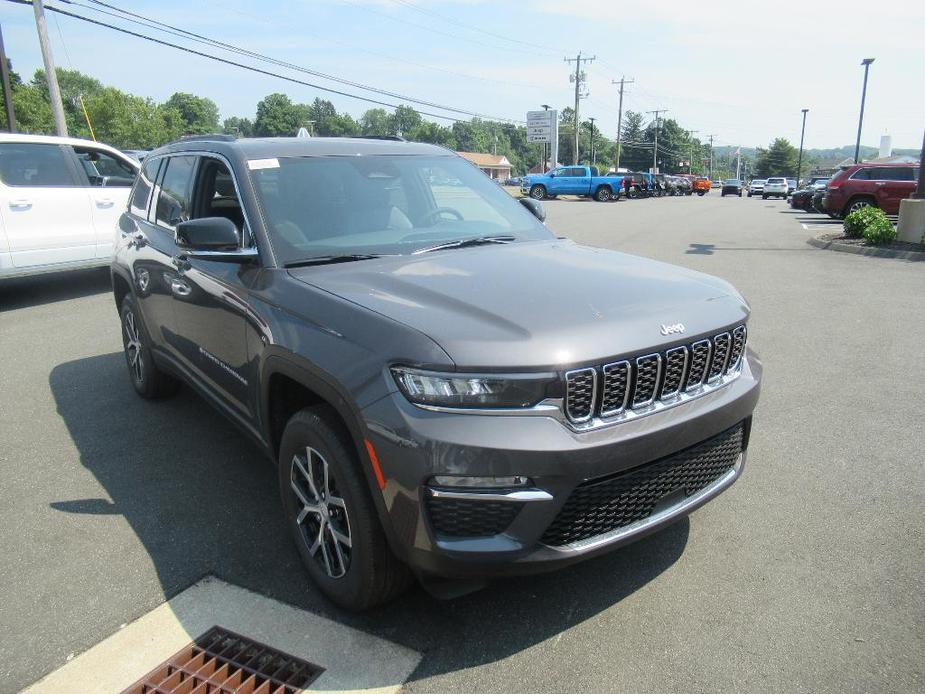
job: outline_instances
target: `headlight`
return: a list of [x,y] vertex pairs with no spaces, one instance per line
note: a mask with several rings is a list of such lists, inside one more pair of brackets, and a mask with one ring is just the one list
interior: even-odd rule
[[507,375],[440,373],[420,370],[404,367],[393,367],[391,371],[401,391],[408,400],[417,404],[461,408],[471,407],[494,408],[524,408],[534,405],[546,397],[549,386],[557,382],[555,374],[519,374]]

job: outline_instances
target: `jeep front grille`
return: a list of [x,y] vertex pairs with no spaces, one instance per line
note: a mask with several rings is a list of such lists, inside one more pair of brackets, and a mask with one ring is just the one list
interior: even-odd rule
[[567,372],[564,410],[568,420],[575,424],[586,424],[596,417],[606,421],[624,414],[650,411],[656,405],[673,404],[729,381],[725,377],[734,374],[740,369],[747,338],[745,325],[741,325],[728,332],[723,332],[687,345],[680,345],[664,351],[607,363],[600,367],[588,367]]

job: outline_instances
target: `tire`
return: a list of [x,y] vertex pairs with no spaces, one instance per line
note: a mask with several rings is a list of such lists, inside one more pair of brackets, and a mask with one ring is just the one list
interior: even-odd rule
[[740,197],[742,197],[742,193],[740,191],[738,194],[738,197],[742,198]]
[[155,363],[150,349],[151,341],[133,297],[130,293],[124,297],[120,308],[123,348],[130,379],[137,394],[146,399],[155,399],[170,396],[177,392],[180,382],[175,378],[159,369]]
[[595,193],[594,198],[599,202],[607,202],[611,200],[612,194],[609,188],[605,186],[599,186]]
[[[413,579],[410,570],[392,554],[382,528],[354,447],[333,410],[324,405],[300,410],[287,423],[281,440],[278,471],[283,510],[303,563],[314,582],[328,598],[343,608],[360,611],[391,600],[407,588]],[[308,511],[309,504],[319,509],[315,512]],[[311,477],[314,487],[307,481]]]
[[762,197],[763,200],[767,200],[768,199],[768,195],[763,194]]
[[538,200],[544,200],[547,196],[546,188],[542,185],[536,184],[531,187],[529,192],[529,196],[533,199]]
[[703,191],[698,191],[698,196],[702,196],[706,193]]
[[850,200],[843,211],[843,216],[846,216],[851,213],[867,207],[877,207],[875,201],[870,198],[865,197],[861,197]]

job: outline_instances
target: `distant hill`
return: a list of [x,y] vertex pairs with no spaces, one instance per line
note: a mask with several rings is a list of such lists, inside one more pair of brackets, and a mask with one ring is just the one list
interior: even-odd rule
[[[810,148],[804,149],[804,159],[808,161],[818,161],[839,160],[854,156],[854,145],[847,145],[837,148],[822,149]],[[860,158],[872,158],[877,156],[880,148],[861,145],[860,150]],[[734,155],[736,148],[731,146],[714,147],[714,155],[720,157],[730,156]],[[920,154],[919,150],[911,149],[894,148],[891,154],[916,156]],[[756,155],[756,148],[742,147],[742,155],[750,159],[754,159]]]

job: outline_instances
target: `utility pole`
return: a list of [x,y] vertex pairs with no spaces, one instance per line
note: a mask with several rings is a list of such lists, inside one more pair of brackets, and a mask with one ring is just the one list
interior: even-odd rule
[[595,128],[594,123],[596,119],[595,117],[589,117],[591,134],[590,149],[591,165],[594,166],[596,162],[595,155],[594,144]]
[[808,109],[802,109],[802,121],[801,136],[796,179],[796,185],[798,189],[800,185],[800,179],[804,141],[806,117]]
[[653,167],[652,173],[658,173],[657,159],[658,147],[659,121],[659,114],[668,111],[665,109],[656,110],[647,112],[651,114],[655,114],[655,145],[653,151]]
[[710,177],[711,183],[714,179],[714,156],[713,143],[714,135],[711,135],[710,140]]
[[55,66],[49,42],[42,0],[33,0],[33,7],[40,46],[43,56],[50,101],[56,127],[56,134],[63,137],[68,135],[63,106],[56,73]]
[[2,86],[5,104],[8,132],[13,133],[17,131],[12,100],[10,77],[2,36],[2,29],[0,29],[0,78],[2,78]]
[[741,180],[740,174],[741,170],[741,145],[737,149],[737,156],[736,179]]
[[612,80],[612,84],[619,84],[619,97],[618,120],[615,169],[619,169],[620,164],[622,141],[622,113],[623,103],[624,85],[634,83],[634,80],[626,80],[622,75],[619,82]]
[[692,174],[693,145],[693,140],[691,137],[692,134],[700,132],[696,130],[688,130],[687,132],[689,140],[690,157],[689,158],[689,175]]
[[583,57],[580,52],[575,59],[565,58],[564,62],[575,62],[575,74],[569,78],[575,83],[574,127],[574,164],[579,164],[579,99],[588,94],[582,95],[580,89],[582,83],[586,81],[584,74],[581,70],[582,62],[591,62],[596,59],[596,55],[589,58]]
[[861,65],[865,67],[862,92],[862,96],[856,144],[854,159],[854,163],[858,163],[859,159],[859,151],[862,127],[864,113],[869,66],[876,59],[872,58],[867,58],[862,61]]

